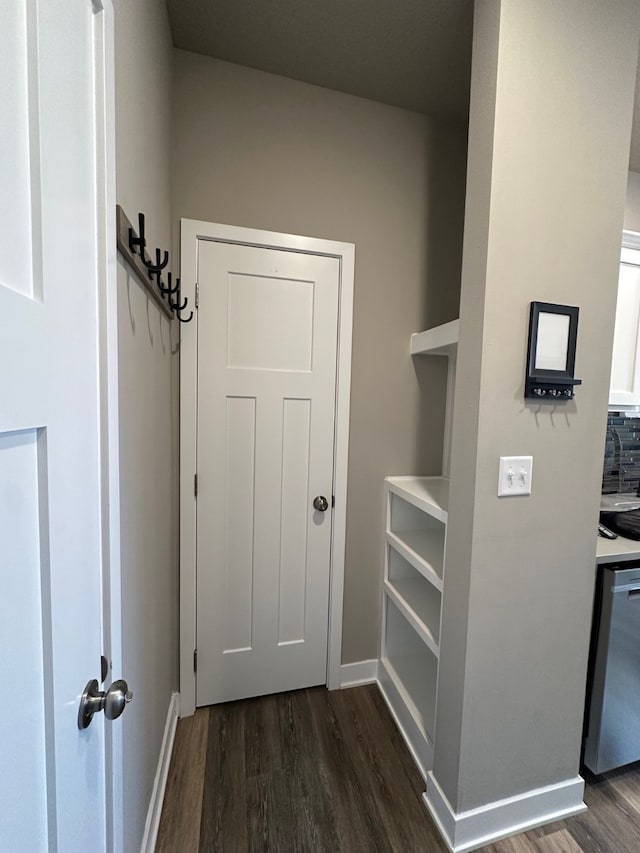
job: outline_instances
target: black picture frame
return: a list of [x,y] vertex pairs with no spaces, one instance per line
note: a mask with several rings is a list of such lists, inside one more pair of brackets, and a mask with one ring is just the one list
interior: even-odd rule
[[[581,384],[581,380],[575,378],[575,364],[579,307],[534,301],[530,304],[530,313],[527,360],[525,383],[525,398],[548,399],[555,401],[572,399],[574,395],[573,387]],[[555,314],[567,316],[569,320],[567,338],[567,356],[564,370],[536,368],[540,314]]]

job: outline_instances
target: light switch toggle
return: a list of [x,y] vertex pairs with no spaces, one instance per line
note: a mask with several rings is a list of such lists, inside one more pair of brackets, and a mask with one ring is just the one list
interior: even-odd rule
[[498,488],[498,496],[506,496],[527,495],[531,494],[532,470],[533,456],[506,456],[500,458]]

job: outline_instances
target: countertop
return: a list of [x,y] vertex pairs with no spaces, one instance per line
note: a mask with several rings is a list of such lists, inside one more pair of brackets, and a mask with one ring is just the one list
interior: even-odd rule
[[625,560],[640,559],[640,541],[632,540],[620,536],[616,539],[612,540],[598,536],[597,540],[596,563],[599,564],[611,562],[618,560]]

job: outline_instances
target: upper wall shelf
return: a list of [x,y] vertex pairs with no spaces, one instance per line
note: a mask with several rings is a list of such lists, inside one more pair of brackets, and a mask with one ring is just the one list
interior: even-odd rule
[[447,323],[422,332],[411,334],[410,355],[433,355],[450,356],[456,352],[459,335],[459,319]]
[[448,515],[448,505],[449,483],[448,478],[440,476],[424,476],[418,477],[406,476],[384,478],[390,490],[432,517],[446,524]]

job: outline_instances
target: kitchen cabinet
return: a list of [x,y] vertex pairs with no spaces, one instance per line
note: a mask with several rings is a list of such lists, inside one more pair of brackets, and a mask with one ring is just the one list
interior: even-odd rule
[[640,234],[624,231],[623,238],[619,278],[610,387],[609,406],[617,408],[640,406]]

